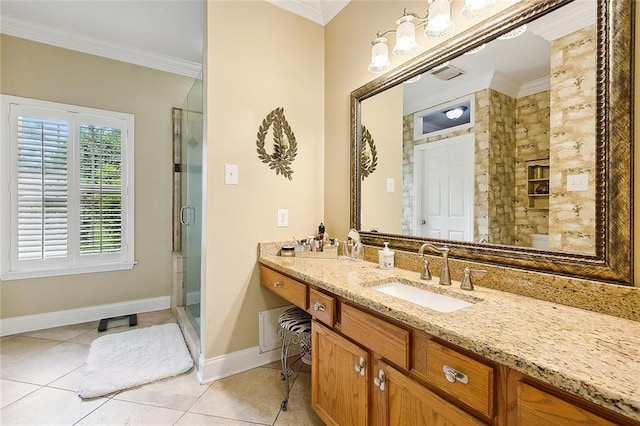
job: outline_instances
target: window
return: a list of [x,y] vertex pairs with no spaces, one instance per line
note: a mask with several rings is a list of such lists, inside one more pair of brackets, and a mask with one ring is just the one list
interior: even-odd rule
[[473,95],[469,95],[443,104],[437,105],[421,111],[414,113],[414,140],[421,140],[430,137],[448,134],[454,131],[469,129],[474,126],[475,104]]
[[13,279],[126,269],[133,267],[133,115],[2,95],[2,143],[0,149],[1,181],[0,202],[0,279]]

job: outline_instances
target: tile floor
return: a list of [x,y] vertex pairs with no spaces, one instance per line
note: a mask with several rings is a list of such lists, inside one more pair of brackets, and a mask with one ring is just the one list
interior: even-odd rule
[[[102,335],[130,330],[126,320],[110,322],[108,331],[97,333],[98,321],[8,336],[0,338],[0,424],[4,426],[17,425],[244,425],[323,425],[310,408],[310,368],[298,363],[292,377],[293,385],[287,411],[280,411],[280,403],[284,396],[284,386],[280,378],[279,362],[274,363],[203,385],[199,384],[193,370],[182,375],[90,400],[83,400],[75,394],[91,342]],[[138,315],[138,328],[176,321],[170,309]]]

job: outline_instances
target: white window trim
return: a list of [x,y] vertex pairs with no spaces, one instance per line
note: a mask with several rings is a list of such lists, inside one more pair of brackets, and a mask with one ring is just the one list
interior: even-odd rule
[[[0,94],[0,181],[1,185],[0,192],[0,280],[10,280],[90,273],[132,269],[136,263],[134,257],[134,114],[110,111],[21,97]],[[16,270],[11,261],[11,248],[17,236],[17,230],[12,229],[11,223],[16,221],[11,207],[11,196],[12,174],[14,170],[13,156],[15,147],[11,139],[10,120],[11,104],[84,114],[96,116],[102,121],[106,119],[124,120],[127,131],[127,143],[122,144],[122,184],[123,188],[122,201],[124,214],[122,218],[122,228],[124,255],[119,259],[112,262],[105,261],[98,264],[67,265],[60,267],[49,267],[40,269]],[[73,159],[72,167],[78,167]]]

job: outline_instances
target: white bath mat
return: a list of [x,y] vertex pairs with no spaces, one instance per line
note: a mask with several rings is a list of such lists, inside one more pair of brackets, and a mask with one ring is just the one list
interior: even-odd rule
[[178,325],[171,323],[103,336],[97,339],[91,345],[78,393],[83,398],[92,398],[105,395],[120,390],[126,389],[186,372],[193,366],[193,361],[187,348]]

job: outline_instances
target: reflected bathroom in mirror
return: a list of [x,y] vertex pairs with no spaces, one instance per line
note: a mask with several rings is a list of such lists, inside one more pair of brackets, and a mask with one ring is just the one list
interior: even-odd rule
[[[632,17],[611,21],[623,28],[607,42],[612,30],[604,17],[613,14],[630,14],[628,2],[578,1],[547,1],[511,7],[491,20],[464,33],[352,93],[352,129],[364,124],[377,139],[378,171],[359,183],[352,177],[352,225],[361,231],[364,243],[375,243],[389,235],[397,236],[397,244],[412,248],[421,240],[443,240],[455,247],[451,256],[504,263],[517,252],[522,266],[626,283],[630,282],[631,239],[630,221],[614,226],[609,215],[615,205],[631,211],[630,162],[631,143],[630,90],[630,47],[621,45],[629,38]],[[360,134],[352,134],[354,156],[359,147]],[[624,252],[611,253],[611,242],[618,241]],[[623,119],[614,129],[610,124],[613,116]],[[606,62],[608,53],[621,60]],[[614,80],[624,85],[614,87],[608,84]],[[620,148],[628,158],[619,158]]]
[[[494,39],[478,52],[459,56],[422,74],[418,81],[403,84],[363,101],[361,118],[374,134],[389,132],[386,153],[380,156],[380,168],[386,167],[387,174],[378,178],[398,176],[398,190],[394,202],[385,204],[389,214],[381,215],[375,201],[386,195],[386,183],[370,179],[362,182],[362,230],[378,229],[384,232],[430,238],[531,247],[536,240],[548,240],[540,248],[557,251],[595,254],[595,131],[596,3],[591,1],[571,4],[520,27],[525,30],[516,37]],[[549,174],[531,186],[528,165],[532,161],[547,161]],[[567,185],[571,179],[583,179],[584,186]]]

